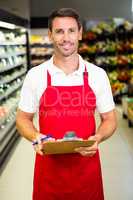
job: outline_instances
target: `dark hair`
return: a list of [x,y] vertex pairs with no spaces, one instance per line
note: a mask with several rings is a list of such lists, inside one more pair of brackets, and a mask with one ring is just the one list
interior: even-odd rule
[[80,17],[76,10],[75,10],[71,8],[60,8],[62,9],[55,10],[49,15],[48,20],[48,27],[50,30],[51,32],[52,30],[52,24],[53,20],[57,17],[71,17],[75,19],[77,23],[79,29],[80,29],[82,25]]

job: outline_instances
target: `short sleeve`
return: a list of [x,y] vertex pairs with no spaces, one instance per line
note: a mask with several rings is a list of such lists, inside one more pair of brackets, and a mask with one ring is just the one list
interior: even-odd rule
[[99,85],[100,87],[96,100],[96,106],[99,113],[103,113],[108,112],[114,109],[115,108],[115,104],[113,98],[112,92],[109,80],[107,75],[105,71],[104,70],[100,71],[102,72],[101,74],[100,81]]
[[34,73],[33,75],[32,70],[30,70],[27,74],[24,81],[21,91],[20,95],[20,99],[19,103],[18,108],[25,112],[31,113],[35,113],[37,110],[38,105],[37,98],[36,90],[34,82]]

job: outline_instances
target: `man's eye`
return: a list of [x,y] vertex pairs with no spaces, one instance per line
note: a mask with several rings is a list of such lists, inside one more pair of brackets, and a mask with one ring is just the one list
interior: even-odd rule
[[75,32],[75,29],[70,29],[69,31],[72,33],[73,32]]
[[55,33],[59,34],[63,32],[63,31],[59,29],[60,30],[56,30]]

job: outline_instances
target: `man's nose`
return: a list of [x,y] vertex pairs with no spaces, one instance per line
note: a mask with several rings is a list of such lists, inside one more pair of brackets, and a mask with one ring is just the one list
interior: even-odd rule
[[68,32],[64,32],[63,38],[65,41],[69,40],[69,33]]

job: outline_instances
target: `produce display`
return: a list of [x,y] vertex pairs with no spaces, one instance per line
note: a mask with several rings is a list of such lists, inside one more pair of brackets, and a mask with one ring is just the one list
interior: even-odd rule
[[128,20],[123,20],[119,23],[113,19],[109,21],[105,21],[97,23],[93,26],[92,26],[83,33],[83,38],[79,46],[79,52],[84,58],[100,67],[101,67],[107,71],[111,85],[114,98],[117,103],[121,102],[121,97],[124,95],[128,95],[130,92],[130,96],[133,96],[133,84],[131,83],[133,79],[133,24],[127,21]]

